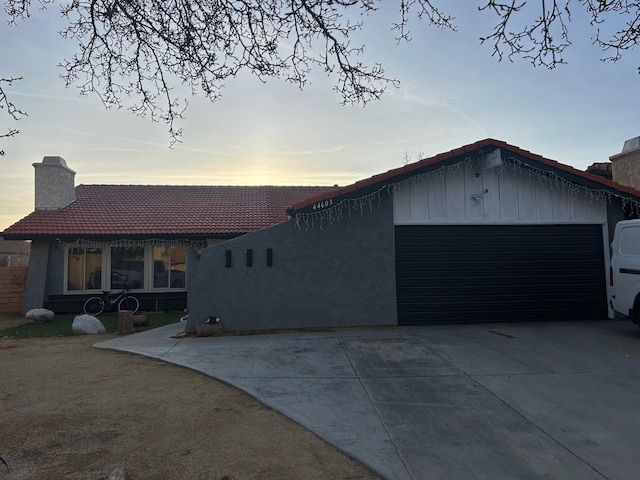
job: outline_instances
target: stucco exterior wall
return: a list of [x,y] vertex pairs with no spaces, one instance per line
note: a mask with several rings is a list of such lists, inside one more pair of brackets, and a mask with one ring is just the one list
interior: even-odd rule
[[[291,221],[231,240],[203,250],[195,276],[189,287],[189,319],[186,331],[193,332],[197,323],[201,323],[209,316],[221,317],[225,330],[239,330],[370,325],[397,325],[395,282],[395,258],[392,198],[385,198],[377,209],[318,228],[299,228]],[[267,249],[273,249],[273,266],[267,266]],[[231,267],[226,267],[226,251],[231,251]],[[247,266],[247,252],[250,248],[252,255],[252,266]]]
[[49,257],[49,242],[36,240],[31,243],[31,248],[24,301],[24,313],[33,308],[42,308],[45,298],[45,294],[47,286],[48,265]]
[[629,151],[610,157],[612,164],[612,177],[615,182],[638,189],[640,189],[640,149]]
[[29,260],[29,267],[25,291],[25,312],[33,308],[42,308],[44,303],[50,295],[62,294],[64,286],[64,249],[55,247],[55,242],[51,242],[46,240],[34,240],[31,246],[31,252]]

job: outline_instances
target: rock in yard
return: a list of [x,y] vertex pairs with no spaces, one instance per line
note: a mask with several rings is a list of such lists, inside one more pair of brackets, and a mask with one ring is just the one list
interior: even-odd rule
[[133,326],[135,327],[148,326],[150,322],[150,319],[144,314],[140,314],[142,315],[133,315],[132,318]]
[[27,312],[25,316],[30,321],[37,323],[45,323],[52,322],[55,315],[53,311],[47,309],[41,308],[32,309]]
[[72,324],[72,330],[74,335],[78,335],[87,334],[89,335],[106,333],[106,329],[100,320],[90,315],[84,314],[75,317]]

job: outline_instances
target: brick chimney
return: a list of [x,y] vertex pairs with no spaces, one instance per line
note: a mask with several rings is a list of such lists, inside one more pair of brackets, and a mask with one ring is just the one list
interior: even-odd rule
[[621,153],[609,157],[612,164],[612,179],[616,182],[640,190],[640,137],[636,137],[625,141],[625,142]]
[[34,163],[35,173],[35,210],[56,210],[64,208],[75,200],[75,176],[76,172],[67,167],[65,159],[59,156],[45,156],[41,163]]

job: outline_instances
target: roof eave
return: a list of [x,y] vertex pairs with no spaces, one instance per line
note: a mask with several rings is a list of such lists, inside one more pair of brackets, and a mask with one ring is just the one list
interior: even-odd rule
[[586,187],[602,189],[613,192],[640,202],[640,191],[617,183],[600,176],[579,170],[514,146],[502,141],[489,138],[401,167],[368,178],[347,186],[338,188],[324,194],[309,198],[292,206],[291,214],[307,213],[320,203],[331,200],[334,205],[345,199],[355,197],[355,192],[362,196],[402,181],[418,173],[426,173],[437,168],[449,166],[459,162],[472,155],[479,155],[498,148],[518,157],[519,161],[532,167],[555,173],[566,180]]

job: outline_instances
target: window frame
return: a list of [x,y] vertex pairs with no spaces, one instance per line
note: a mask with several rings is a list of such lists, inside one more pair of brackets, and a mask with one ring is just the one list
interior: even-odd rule
[[[104,245],[97,247],[78,245],[65,245],[64,252],[63,293],[71,295],[78,294],[96,293],[104,290],[109,291],[113,290],[111,283],[111,269],[112,249],[127,248],[114,244],[105,243]],[[144,261],[144,283],[142,288],[130,289],[130,291],[138,293],[177,292],[186,292],[188,285],[189,260],[191,249],[187,244],[159,244],[134,245],[130,248],[144,248],[144,253],[143,257]],[[92,248],[100,248],[102,257],[101,260],[101,279],[102,283],[101,287],[94,289],[90,289],[86,288],[86,280],[83,284],[84,289],[72,290],[68,288],[69,268],[69,251],[82,247],[84,257],[86,254],[86,250]],[[170,281],[167,287],[154,288],[154,247],[161,246],[171,249],[178,247],[185,249],[185,278],[183,287],[176,287],[172,288]],[[83,267],[86,263],[86,258],[83,258]]]
[[[105,251],[104,247],[93,247],[87,246],[76,245],[72,246],[67,246],[64,251],[64,264],[63,287],[64,294],[74,294],[78,293],[80,294],[90,292],[88,293],[100,292],[102,288],[96,288],[92,289],[86,288],[88,282],[87,267],[87,250],[92,249],[99,249],[101,257],[101,272],[104,271],[104,263]],[[79,289],[69,289],[69,258],[71,250],[82,249],[82,275],[83,273],[82,286],[85,288]]]

